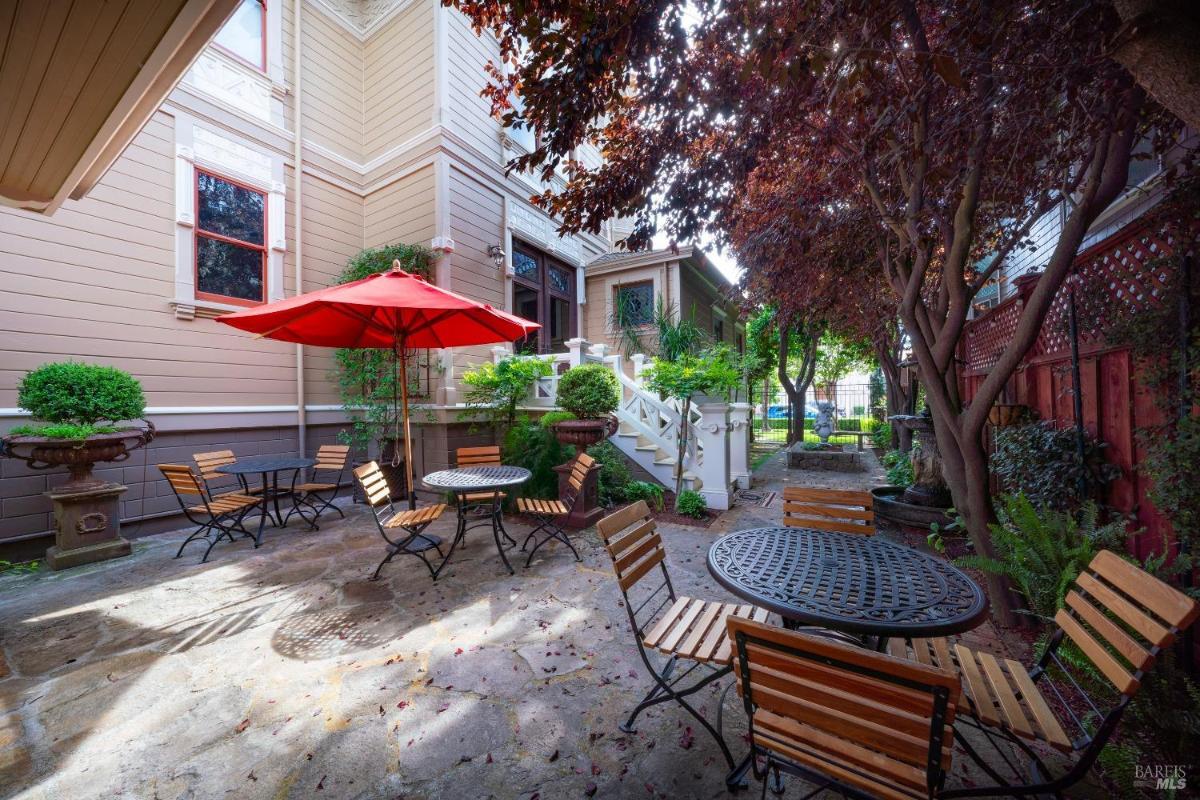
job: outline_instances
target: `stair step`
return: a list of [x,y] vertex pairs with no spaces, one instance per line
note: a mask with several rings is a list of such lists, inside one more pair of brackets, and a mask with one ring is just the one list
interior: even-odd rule
[[657,453],[659,449],[656,445],[638,445],[633,448],[637,451],[648,452],[653,452]]

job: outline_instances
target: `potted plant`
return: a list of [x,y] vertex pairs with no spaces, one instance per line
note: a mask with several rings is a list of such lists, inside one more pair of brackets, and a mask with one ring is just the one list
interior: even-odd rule
[[153,439],[156,430],[148,420],[141,426],[121,425],[123,421],[141,420],[145,412],[145,398],[140,384],[128,374],[116,368],[70,362],[46,364],[26,374],[18,386],[18,406],[31,414],[36,423],[16,427],[0,440],[0,454],[25,461],[35,471],[66,466],[71,476],[67,482],[46,492],[53,502],[56,525],[56,544],[47,552],[47,562],[52,570],[131,553],[130,543],[119,536],[119,495],[127,489],[123,485],[98,479],[93,474],[94,463],[127,460],[130,451],[143,446]]
[[553,427],[557,440],[562,443],[574,445],[579,453],[585,452],[588,447],[598,443],[617,431],[617,423],[613,414],[620,401],[619,385],[616,376],[607,365],[595,363],[577,366],[567,371],[559,380],[557,392],[557,403],[560,408],[572,414],[576,418],[557,422]]

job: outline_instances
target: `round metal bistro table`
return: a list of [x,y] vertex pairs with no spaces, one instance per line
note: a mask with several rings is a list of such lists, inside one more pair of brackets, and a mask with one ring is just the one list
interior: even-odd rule
[[[311,468],[316,462],[313,458],[282,456],[265,456],[240,459],[233,463],[217,467],[216,471],[226,474],[234,475],[244,480],[246,476],[257,474],[261,475],[261,514],[257,533],[254,538],[256,548],[261,545],[265,521],[270,519],[274,527],[283,527],[283,519],[279,504],[280,495],[289,494],[289,490],[279,490],[279,472]],[[318,530],[315,519],[310,520],[299,510],[300,515],[309,525],[311,530]],[[270,515],[273,506],[274,516]]]
[[982,623],[988,611],[985,593],[971,578],[944,560],[877,537],[799,528],[772,527],[739,531],[720,538],[709,548],[707,569],[724,588],[747,601],[781,615],[787,627],[816,626],[861,636],[875,637],[877,650],[884,650],[889,637],[940,637],[969,630]]
[[[471,467],[444,470],[425,475],[422,483],[429,489],[441,492],[451,492],[456,495],[458,510],[458,524],[455,537],[439,571],[447,564],[456,546],[464,544],[466,530],[490,524],[498,552],[510,575],[514,572],[506,556],[501,536],[513,547],[516,543],[508,534],[503,525],[500,495],[505,489],[521,485],[530,479],[531,471],[521,467],[500,465]],[[473,502],[487,509],[487,513],[480,515],[477,522],[469,523],[466,511],[469,504],[465,496],[492,493],[491,502]]]

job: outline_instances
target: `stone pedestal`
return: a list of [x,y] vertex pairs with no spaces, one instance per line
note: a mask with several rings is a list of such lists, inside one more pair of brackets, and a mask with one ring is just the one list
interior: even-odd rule
[[[598,475],[601,467],[597,463],[590,468],[584,482],[582,492],[582,497],[568,516],[566,522],[566,527],[573,529],[581,529],[595,525],[604,515],[604,509],[599,507],[598,494]],[[563,497],[568,487],[567,482],[574,463],[573,459],[553,468],[559,477],[559,496]]]
[[747,489],[751,488],[750,451],[749,431],[751,407],[749,403],[737,402],[730,404],[729,421],[730,419],[729,452],[730,476],[739,489]]
[[731,481],[729,447],[730,414],[729,405],[724,400],[698,396],[694,398],[695,408],[700,412],[701,418],[694,428],[697,444],[704,449],[701,464],[691,466],[691,471],[701,479],[700,493],[704,496],[708,509],[725,510],[730,508],[731,496],[730,487]]
[[120,496],[127,490],[126,486],[114,483],[94,483],[86,488],[72,488],[70,484],[44,493],[53,501],[56,530],[56,544],[47,550],[46,562],[50,569],[57,570],[128,555],[132,552],[131,543],[119,535],[120,519]]

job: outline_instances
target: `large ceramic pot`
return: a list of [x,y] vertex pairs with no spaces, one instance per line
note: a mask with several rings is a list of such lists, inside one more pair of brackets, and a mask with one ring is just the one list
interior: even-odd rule
[[553,429],[557,440],[561,443],[575,446],[578,454],[584,453],[587,448],[600,442],[617,431],[618,425],[616,418],[611,416],[600,419],[585,419],[567,420],[554,424]]
[[30,435],[7,436],[0,440],[2,455],[25,461],[31,469],[40,470],[66,466],[70,474],[70,480],[61,486],[57,491],[84,491],[108,484],[92,476],[94,464],[102,462],[120,462],[129,458],[130,452],[146,445],[156,436],[156,428],[147,419],[145,428],[129,428],[111,433],[97,434],[83,440],[73,439],[61,439]]

